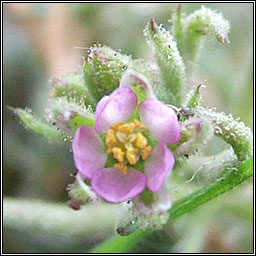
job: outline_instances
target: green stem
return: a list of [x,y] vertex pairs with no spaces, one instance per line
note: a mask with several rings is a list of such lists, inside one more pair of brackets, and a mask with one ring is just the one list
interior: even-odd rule
[[[51,202],[46,202],[37,200],[22,198],[16,198],[4,197],[3,202],[3,225],[5,230],[12,229],[21,232],[32,234],[43,234],[55,236],[57,241],[63,235],[78,239],[89,237],[93,242],[93,239],[106,238],[111,235],[114,223],[119,209],[118,205],[114,206],[105,204],[90,204],[78,211],[74,211],[73,209],[69,208],[67,204]],[[97,220],[97,225],[92,221],[96,218]]]
[[[211,200],[232,189],[236,186],[240,184],[250,178],[253,174],[253,158],[251,158],[239,165],[237,169],[229,172],[223,177],[219,179],[215,182],[209,186],[206,186],[194,192],[193,192],[179,200],[174,202],[173,206],[170,211],[170,215],[169,222],[185,214]],[[147,230],[140,230],[136,232],[129,236],[125,237],[115,236],[109,240],[105,242],[91,251],[93,253],[121,253],[126,252],[130,249],[136,244],[144,239],[154,231],[149,229]]]
[[237,169],[232,171],[228,173],[223,177],[217,180],[216,182],[209,186],[206,186],[186,196],[174,203],[174,204],[170,211],[170,215],[169,222],[192,210],[209,201],[232,189],[236,186],[240,184],[251,177],[252,177],[253,173],[253,158],[251,158],[240,165]]

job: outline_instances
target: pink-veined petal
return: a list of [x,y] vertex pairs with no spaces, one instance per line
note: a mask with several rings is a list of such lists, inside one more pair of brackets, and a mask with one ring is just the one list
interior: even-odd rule
[[97,133],[93,128],[86,126],[81,126],[76,132],[72,144],[72,148],[74,160],[76,167],[80,173],[84,176],[88,178],[92,178],[94,172],[99,169],[104,167],[107,157],[106,153],[104,149],[104,145]]
[[112,124],[122,121],[127,121],[134,111],[137,105],[138,100],[136,95],[130,87],[122,87],[118,88],[114,91],[108,96],[103,97],[98,104],[96,108],[96,112],[95,116],[96,120],[95,124],[95,128],[97,132],[106,132]]
[[114,168],[103,168],[105,169],[98,170],[93,177],[91,183],[92,187],[97,194],[101,197],[110,202],[117,203],[130,199],[136,196],[142,192],[145,189],[147,177],[142,173],[138,171],[133,169],[128,169],[128,174],[123,174],[121,171]]
[[179,141],[180,135],[180,126],[178,122],[177,116],[172,108],[168,107],[159,101],[157,100],[150,99],[148,100],[144,100],[139,106],[139,112],[141,117],[141,121],[147,126],[151,134],[156,140],[160,141],[164,141],[168,144],[175,144]]
[[174,155],[173,154],[167,147],[166,143],[162,141],[160,141],[153,150],[151,154],[147,160],[146,159],[145,168],[145,173],[147,176],[147,185],[150,190],[154,192],[158,191],[160,189],[164,182],[169,171],[171,171],[174,165],[175,161]]

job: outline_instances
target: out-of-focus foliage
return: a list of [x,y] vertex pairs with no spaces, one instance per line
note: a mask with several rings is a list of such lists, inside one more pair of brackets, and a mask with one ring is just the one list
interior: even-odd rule
[[[28,131],[18,124],[16,118],[7,107],[28,107],[43,116],[47,95],[50,89],[48,82],[49,78],[57,75],[68,75],[66,70],[78,70],[83,57],[87,56],[87,49],[74,49],[74,47],[90,47],[95,41],[136,58],[152,59],[150,48],[145,42],[142,30],[150,18],[154,17],[158,24],[163,23],[166,28],[170,28],[168,21],[176,9],[176,4],[144,3],[124,3],[120,4],[90,3],[68,4],[13,4],[4,3],[3,78],[3,190],[4,196],[62,202],[68,202],[65,187],[74,179],[69,175],[75,171],[69,144],[59,143],[49,143],[35,134]],[[205,84],[206,88],[202,90],[205,106],[216,106],[218,111],[231,112],[251,128],[253,123],[253,65],[253,32],[253,3],[204,3],[205,6],[220,11],[231,24],[230,44],[220,46],[220,44],[208,36],[196,62],[190,63],[194,70],[191,83],[195,85]],[[146,239],[131,251],[138,253],[154,252],[159,253],[177,252],[181,253],[216,252],[249,253],[253,251],[252,231],[252,184],[250,182],[193,212],[175,221],[164,230]],[[22,223],[18,230],[11,226],[4,226],[4,253],[49,252],[86,252],[96,243],[108,237],[101,235],[97,238],[83,237],[83,232],[79,233],[80,238],[76,238],[71,234],[60,234],[54,237],[54,245],[49,237],[51,230],[29,229],[23,229]],[[174,200],[194,190],[203,184],[212,182],[212,176],[216,175],[213,170],[204,171],[200,169],[194,177],[190,170],[178,168],[173,175],[171,195]],[[109,235],[114,234],[110,219],[102,214],[100,222]],[[89,221],[97,225],[98,220],[94,216],[94,212],[105,211],[104,205],[99,204],[90,210]],[[203,5],[186,3],[180,8],[189,14]],[[204,160],[204,169],[208,167],[207,162],[213,160]],[[56,74],[56,66],[64,68]],[[219,145],[215,144],[213,150],[217,150]]]

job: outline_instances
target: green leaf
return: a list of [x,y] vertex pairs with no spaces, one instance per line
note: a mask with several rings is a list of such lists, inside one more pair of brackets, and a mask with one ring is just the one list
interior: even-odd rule
[[146,205],[150,205],[157,200],[157,198],[154,192],[150,191],[147,187],[139,196],[139,199]]
[[50,140],[62,139],[62,133],[54,127],[47,123],[39,120],[27,110],[19,109],[15,109],[9,108],[16,114],[17,114],[22,121],[24,125],[42,136]]
[[[212,184],[210,186],[206,186],[196,191],[191,193],[179,200],[173,203],[173,205],[169,212],[169,222],[170,222],[183,215],[187,213],[209,201],[215,198],[232,189],[253,176],[253,158],[251,158],[241,164],[234,170],[229,171],[225,176],[217,180]],[[153,230],[148,229],[146,230],[139,230],[127,237],[114,236],[114,237],[100,245],[91,251],[91,253],[124,253],[128,251],[139,242],[143,240],[153,232]]]
[[121,236],[117,235],[100,245],[96,248],[89,252],[92,253],[124,253],[128,251],[138,242],[144,239],[153,232],[150,230],[140,230],[135,232],[128,236]]
[[157,94],[157,87],[156,90],[157,96],[162,100],[170,104],[177,106],[181,106],[182,100],[182,92],[185,85],[185,68],[181,57],[176,44],[171,34],[167,31],[161,26],[157,26],[157,25],[152,18],[151,20],[146,26],[144,32],[147,41],[149,45],[153,48],[156,61],[159,67],[162,79],[163,85],[161,90],[159,87],[159,91]]
[[[202,6],[201,9],[196,11],[190,15],[185,18],[179,13],[175,16],[173,16],[173,29],[175,38],[178,44],[178,47],[186,65],[194,62],[196,58],[202,43],[205,35],[210,34],[222,43],[229,43],[228,36],[230,27],[229,22],[223,18],[222,14]],[[181,37],[180,29],[182,29],[182,35]]]
[[216,135],[224,140],[231,145],[234,151],[237,156],[238,160],[243,161],[249,158],[253,153],[253,135],[249,127],[246,127],[244,123],[235,118],[231,114],[227,115],[224,113],[215,112],[213,109],[209,109],[200,107],[195,109],[196,113],[202,117],[206,117],[210,119],[214,126],[214,131]]
[[176,11],[172,16],[172,30],[175,40],[176,40],[179,51],[182,52],[183,48],[184,34],[184,19],[183,14],[181,11],[181,4],[178,4],[176,10]]

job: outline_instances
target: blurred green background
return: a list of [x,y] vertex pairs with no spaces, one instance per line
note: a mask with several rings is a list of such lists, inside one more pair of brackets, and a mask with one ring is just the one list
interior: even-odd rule
[[[68,200],[66,187],[73,179],[69,174],[75,172],[70,146],[63,143],[56,144],[48,142],[23,127],[7,106],[29,108],[43,118],[49,91],[48,80],[52,77],[62,76],[79,70],[87,51],[78,47],[90,47],[95,41],[136,58],[152,59],[152,54],[143,37],[143,29],[146,23],[151,17],[169,29],[171,25],[168,21],[175,10],[177,4],[167,3],[83,3],[77,4],[17,3],[3,3],[3,18],[3,171],[3,194],[8,204],[4,210],[4,215],[7,219],[3,232],[3,252],[8,253],[48,253],[85,252],[114,233],[114,221],[117,215],[117,205],[101,204],[89,205],[79,212],[74,212],[65,205]],[[249,127],[253,127],[253,3],[183,3],[182,10],[189,14],[203,5],[221,12],[231,25],[230,44],[222,45],[213,38],[207,36],[198,60],[194,65],[194,72],[190,84],[205,84],[206,88],[202,90],[205,106],[215,106],[218,110],[241,118]],[[252,182],[248,182],[193,212],[177,220],[163,231],[159,231],[135,247],[132,252],[191,253],[248,253],[253,251],[253,223]],[[184,180],[179,186],[179,190],[184,189],[184,194],[191,190]],[[34,216],[40,216],[44,223],[38,224]],[[200,182],[192,185],[200,187]]]

